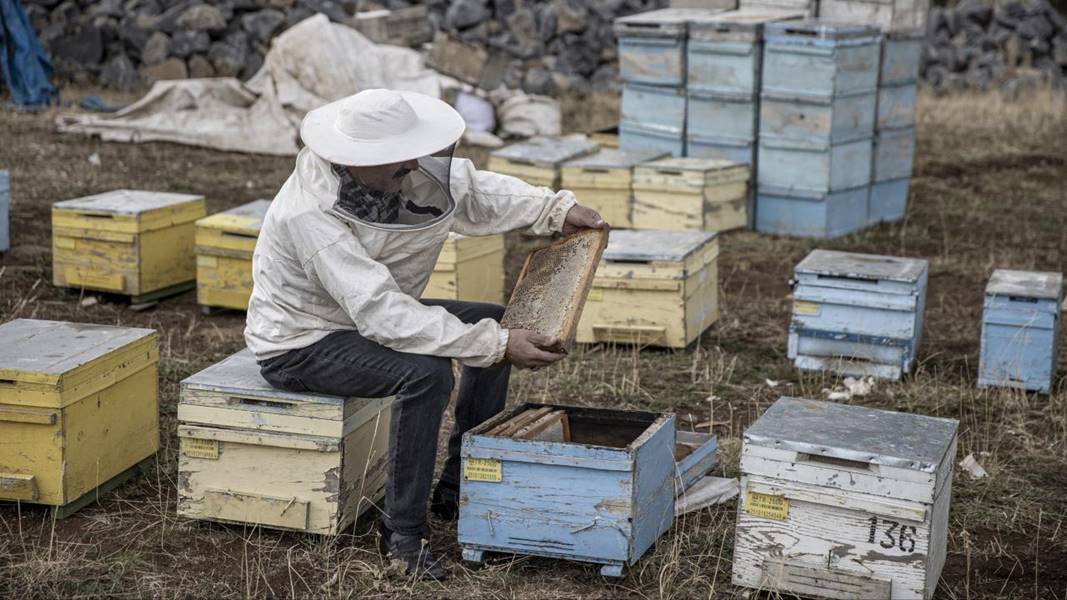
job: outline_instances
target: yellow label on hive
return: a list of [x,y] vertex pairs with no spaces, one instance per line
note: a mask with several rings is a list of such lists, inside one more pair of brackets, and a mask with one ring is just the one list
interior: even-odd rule
[[820,310],[820,306],[818,303],[807,301],[794,301],[794,314],[805,315],[818,315]]
[[502,469],[501,462],[495,459],[467,458],[464,462],[463,474],[465,480],[471,481],[500,482],[502,479]]
[[588,294],[587,301],[599,302],[603,300],[603,290],[597,289],[591,289]]
[[216,440],[210,440],[194,438],[182,438],[181,442],[181,454],[187,456],[194,458],[201,458],[215,460],[219,459],[219,442]]
[[748,490],[746,495],[745,508],[746,513],[759,517],[784,521],[788,519],[789,503],[787,497],[764,494]]

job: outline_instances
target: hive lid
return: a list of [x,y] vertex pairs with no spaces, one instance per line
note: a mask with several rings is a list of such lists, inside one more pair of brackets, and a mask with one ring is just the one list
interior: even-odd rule
[[[148,329],[30,319],[16,319],[0,326],[0,379],[17,382],[28,382],[69,387],[74,383],[70,380],[79,369],[107,356],[141,351],[143,346],[156,340],[156,331]],[[153,357],[144,357],[141,363],[148,364]],[[116,357],[116,361],[121,362],[125,357]]]
[[933,417],[782,396],[744,433],[744,443],[809,454],[928,472],[936,471],[957,433],[958,420]]
[[204,196],[198,195],[121,189],[75,199],[53,203],[54,219],[62,219],[55,224],[66,226],[81,227],[108,231],[135,232],[147,231],[188,222],[204,216]]
[[197,220],[197,226],[251,235],[257,234],[260,230],[267,211],[271,204],[270,200],[258,199],[231,209]]
[[1059,299],[1062,293],[1063,283],[1063,274],[1054,272],[1039,272],[999,269],[994,271],[986,287],[986,294],[1000,296],[1019,296],[1028,298]]
[[765,39],[776,44],[828,46],[869,43],[880,38],[881,34],[877,27],[852,23],[844,23],[815,19],[800,21],[790,21],[769,23],[765,25]]
[[822,250],[814,250],[795,267],[796,274],[811,273],[815,274],[856,279],[897,281],[912,283],[917,282],[928,269],[927,260]]
[[614,19],[615,30],[632,33],[634,29],[642,27],[680,28],[684,30],[688,23],[701,21],[724,11],[720,9],[683,8],[665,8],[656,10],[647,11]]
[[542,167],[558,167],[564,162],[594,153],[599,149],[599,145],[583,137],[568,136],[564,137],[544,136],[537,136],[524,141],[513,144],[493,152],[491,156]]
[[604,260],[624,262],[682,261],[717,237],[716,232],[691,231],[623,230],[614,230],[610,233],[608,245],[603,254]]
[[567,162],[562,166],[568,168],[601,169],[626,168],[631,168],[639,164],[652,161],[666,156],[670,154],[659,150],[636,150],[624,151],[613,148],[605,148],[595,154]]
[[181,381],[181,388],[215,392],[246,397],[274,398],[302,403],[338,405],[344,405],[346,398],[322,394],[308,393],[291,393],[273,387],[260,375],[260,368],[253,353],[246,348],[215,364]]
[[703,172],[723,171],[746,168],[746,164],[724,159],[710,158],[681,157],[679,158],[666,158],[639,165],[643,169],[652,169],[660,171],[669,170]]
[[719,13],[690,23],[690,29],[692,33],[697,33],[721,31],[758,31],[767,23],[782,21],[803,20],[808,11],[784,8],[780,9],[753,7]]

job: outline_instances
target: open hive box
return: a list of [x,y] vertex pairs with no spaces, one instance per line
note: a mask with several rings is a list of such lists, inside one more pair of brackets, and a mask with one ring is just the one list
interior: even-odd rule
[[465,434],[461,451],[463,476],[458,534],[466,560],[481,561],[485,551],[516,553],[598,563],[604,576],[621,576],[624,566],[634,564],[673,523],[676,491],[706,473],[714,464],[715,438],[709,434],[687,434],[676,440],[674,415],[578,407],[527,404],[493,418]]
[[197,271],[197,302],[203,307],[219,307],[246,310],[252,290],[252,257],[270,201],[260,199],[196,221],[195,247]]

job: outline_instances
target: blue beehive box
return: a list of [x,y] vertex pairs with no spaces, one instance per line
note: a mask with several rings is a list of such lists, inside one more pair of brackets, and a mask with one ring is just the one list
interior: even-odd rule
[[[527,404],[485,422],[463,436],[461,498],[457,537],[466,560],[481,561],[486,550],[599,563],[603,575],[620,576],[624,567],[635,563],[673,523],[676,488],[694,479],[693,468],[709,469],[708,455],[714,453],[715,441],[710,435],[702,445],[676,437],[674,415],[643,412]],[[688,451],[679,451],[688,443]]]
[[674,157],[683,157],[686,153],[686,141],[683,132],[628,123],[619,123],[619,149],[625,152],[650,152],[667,153]]
[[883,129],[877,132],[874,141],[871,191],[868,206],[868,221],[872,224],[880,222],[897,222],[905,217],[915,146],[915,128],[911,127]]
[[764,186],[759,189],[755,203],[755,229],[762,233],[802,237],[825,238],[835,238],[864,229],[867,224],[869,188],[865,186],[829,193],[808,193]]
[[1061,305],[1063,301],[1063,276],[1059,273],[995,270],[985,291],[979,374],[979,385],[1006,387],[1050,393],[1056,368]]
[[10,246],[9,227],[9,216],[11,199],[10,192],[10,180],[9,173],[5,170],[0,170],[0,253],[8,250]]
[[921,342],[928,272],[927,260],[819,250],[815,250],[796,266],[794,274],[793,308],[788,340],[788,356],[800,369],[832,371],[842,375],[863,376],[870,375],[894,380],[911,371]]
[[623,82],[665,86],[684,86],[686,79],[686,44],[688,21],[695,15],[693,10],[661,9],[618,18],[614,22],[614,31],[618,42],[619,72]]
[[910,83],[914,82],[918,79],[924,33],[922,30],[888,31],[883,38],[879,85],[890,85]]
[[768,23],[765,28],[762,94],[791,95],[830,97],[867,93],[876,90],[879,75],[881,34],[874,27],[835,23],[814,20]]
[[883,85],[878,88],[877,114],[875,124],[876,129],[908,127],[915,124],[915,117],[917,93],[917,82]]

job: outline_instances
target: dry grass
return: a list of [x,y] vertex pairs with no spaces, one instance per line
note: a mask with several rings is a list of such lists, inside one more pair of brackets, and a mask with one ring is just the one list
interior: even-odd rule
[[[510,402],[545,401],[677,411],[684,427],[710,419],[722,441],[718,473],[736,477],[740,433],[781,394],[821,397],[838,382],[831,376],[797,373],[784,357],[791,267],[814,246],[930,258],[931,272],[924,347],[917,374],[900,383],[881,383],[862,404],[956,418],[961,421],[960,458],[973,452],[991,475],[977,482],[957,471],[954,485],[947,561],[938,595],[944,598],[1067,598],[1067,369],[1062,358],[1055,394],[1048,397],[974,388],[982,287],[995,266],[1067,271],[1067,107],[1061,97],[1044,94],[1013,104],[994,96],[921,98],[919,154],[907,221],[831,242],[770,238],[742,232],[725,236],[720,266],[723,316],[691,353],[603,346],[580,350],[556,368],[514,377]],[[241,315],[200,316],[190,294],[145,313],[132,313],[119,302],[80,308],[77,295],[51,288],[48,206],[53,201],[122,186],[206,193],[213,211],[271,194],[289,172],[289,160],[197,151],[163,143],[132,147],[54,135],[45,116],[0,115],[5,135],[0,161],[14,175],[14,250],[0,259],[0,320],[30,316],[156,327],[161,333],[162,448],[155,471],[66,520],[53,521],[43,507],[0,505],[0,595],[7,597],[226,597],[259,596],[541,598],[551,597],[726,598],[739,592],[730,585],[734,504],[687,516],[619,581],[603,580],[594,566],[499,554],[477,569],[459,562],[454,526],[435,523],[434,545],[449,558],[452,579],[444,585],[411,582],[378,556],[369,520],[333,539],[189,521],[175,516],[177,381],[241,347]],[[99,152],[103,167],[92,167],[85,158]],[[583,123],[588,111],[575,111],[572,122]]]

